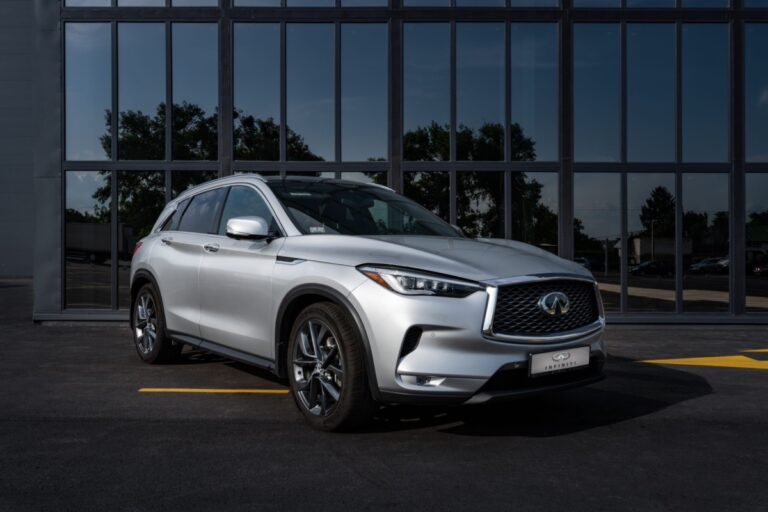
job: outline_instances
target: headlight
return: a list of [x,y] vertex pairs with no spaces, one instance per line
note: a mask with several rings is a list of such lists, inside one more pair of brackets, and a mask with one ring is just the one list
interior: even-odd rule
[[404,295],[427,295],[462,298],[484,288],[479,284],[468,281],[405,269],[388,267],[360,266],[358,270],[383,287]]

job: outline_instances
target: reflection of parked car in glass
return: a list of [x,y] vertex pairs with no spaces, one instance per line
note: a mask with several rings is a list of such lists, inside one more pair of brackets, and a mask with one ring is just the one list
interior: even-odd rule
[[662,276],[669,277],[673,275],[674,271],[674,267],[673,265],[663,261],[645,261],[631,267],[629,269],[630,274],[636,276]]
[[710,274],[727,273],[729,266],[729,262],[727,257],[714,257],[712,258],[707,258],[700,261],[689,266],[689,270],[691,273]]

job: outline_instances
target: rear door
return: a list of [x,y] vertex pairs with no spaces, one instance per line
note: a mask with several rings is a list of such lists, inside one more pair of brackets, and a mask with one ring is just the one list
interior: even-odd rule
[[277,238],[271,241],[261,240],[236,240],[226,236],[226,223],[231,217],[256,216],[264,218],[276,235],[280,236],[280,229],[270,208],[261,193],[253,185],[233,185],[229,192],[219,224],[217,237],[211,237],[210,246],[204,253],[200,271],[201,311],[201,334],[204,339],[270,360],[273,356],[272,329],[272,276],[277,254],[283,242],[283,238]]
[[167,328],[171,331],[196,337],[200,337],[199,322],[200,310],[199,295],[199,269],[206,239],[217,230],[217,222],[223,205],[226,192],[226,188],[219,188],[198,194],[181,204],[168,228],[160,233],[161,242],[155,246],[152,255],[152,261],[164,305]]

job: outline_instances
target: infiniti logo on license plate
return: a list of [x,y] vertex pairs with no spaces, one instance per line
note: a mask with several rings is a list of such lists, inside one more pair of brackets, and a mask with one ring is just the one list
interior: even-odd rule
[[570,352],[560,352],[553,355],[552,356],[552,360],[556,362],[562,362],[568,360],[571,356]]

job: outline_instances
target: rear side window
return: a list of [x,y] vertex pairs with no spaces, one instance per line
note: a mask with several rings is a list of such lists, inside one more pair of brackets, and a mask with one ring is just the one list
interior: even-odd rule
[[192,198],[191,202],[184,213],[178,226],[179,231],[214,234],[217,230],[218,217],[226,196],[226,188],[220,188],[205,192],[197,195]]
[[179,222],[186,208],[189,203],[189,198],[179,203],[176,209],[166,220],[163,224],[160,230],[163,231],[167,231],[174,230],[178,229]]
[[255,216],[263,218],[267,223],[271,232],[278,232],[278,226],[267,204],[260,194],[252,188],[247,186],[233,186],[230,190],[221,218],[218,231],[219,235],[225,235],[227,221],[232,218],[247,216]]

